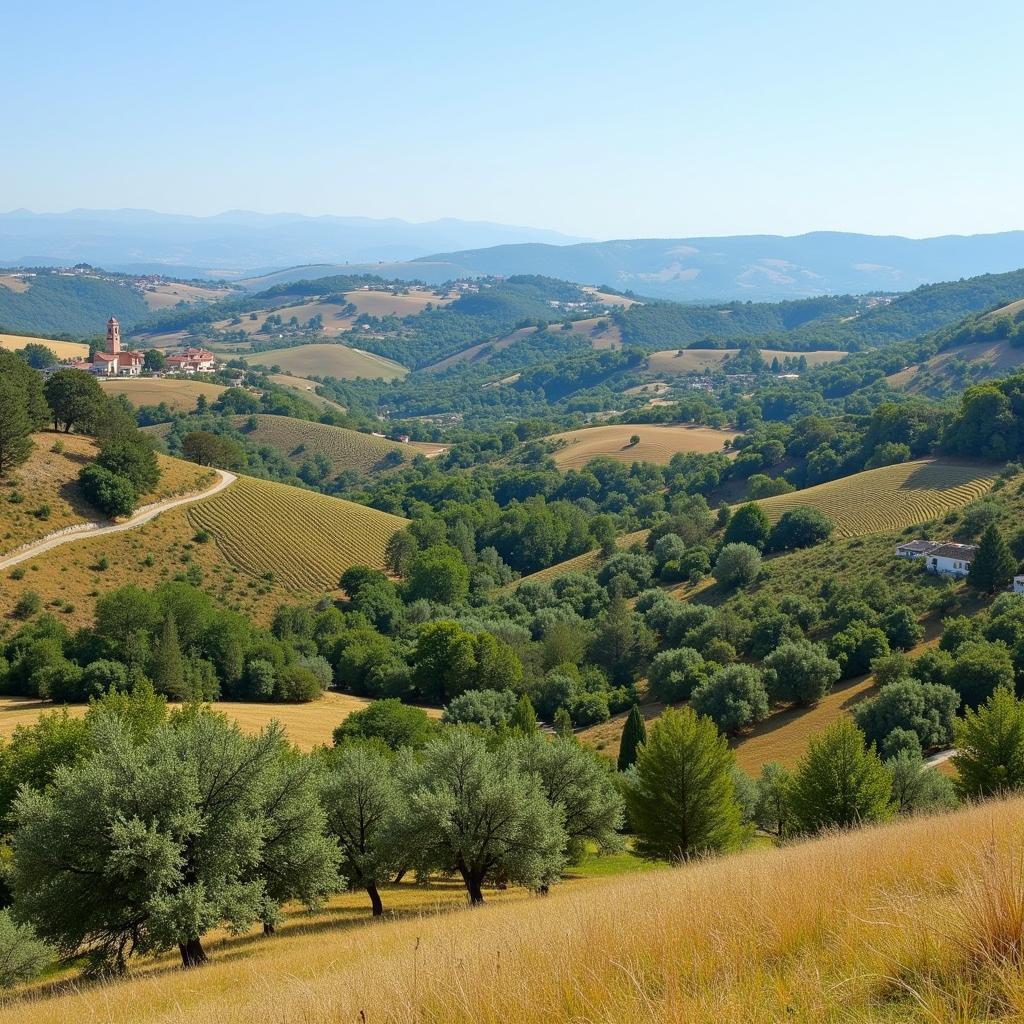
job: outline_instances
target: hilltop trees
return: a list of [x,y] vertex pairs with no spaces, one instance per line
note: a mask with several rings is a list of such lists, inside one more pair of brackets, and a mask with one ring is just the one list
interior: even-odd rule
[[640,855],[652,859],[681,860],[711,852],[723,852],[737,848],[746,836],[733,778],[734,758],[724,738],[719,734],[711,720],[688,709],[669,709],[653,725],[636,761],[625,777],[624,794],[629,821],[637,835],[636,850]]

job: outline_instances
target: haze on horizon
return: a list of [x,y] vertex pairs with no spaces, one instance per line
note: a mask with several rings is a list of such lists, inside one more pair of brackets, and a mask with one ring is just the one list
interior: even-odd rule
[[5,72],[12,89],[5,102],[0,208],[54,212],[76,208],[138,208],[205,216],[235,209],[431,221],[446,217],[546,228],[589,238],[662,237],[841,230],[915,237],[1024,228],[1017,44],[1024,22],[1024,8],[1007,0],[975,4],[848,2],[811,8],[795,3],[766,7],[742,0],[705,10],[652,0],[623,9],[607,2],[543,5],[533,0],[498,11],[450,3],[373,6],[298,0],[284,11],[268,3],[210,5],[188,0],[168,9],[113,0],[101,12],[62,0],[54,7],[16,7],[5,13]]

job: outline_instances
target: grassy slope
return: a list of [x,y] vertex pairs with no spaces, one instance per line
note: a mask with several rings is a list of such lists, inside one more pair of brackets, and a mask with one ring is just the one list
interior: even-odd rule
[[344,413],[345,407],[331,400],[318,395],[315,390],[317,385],[303,378],[296,377],[286,374],[270,374],[269,378],[272,382],[295,391],[317,408],[333,410]]
[[49,348],[59,360],[63,360],[89,357],[89,346],[84,343],[60,341],[37,337],[6,334],[0,333],[0,349],[15,351],[21,350],[31,343],[41,344]]
[[[671,349],[653,352],[647,360],[647,369],[652,372],[668,375],[702,372],[721,367],[725,359],[736,354],[739,349]],[[760,354],[769,364],[775,356],[781,361],[787,356],[798,358],[802,355],[806,357],[809,367],[836,361],[847,355],[845,351],[832,351],[828,350],[801,352],[796,351],[763,349]]]
[[[445,446],[431,444],[401,443],[345,428],[282,416],[256,415],[256,430],[246,432],[247,438],[261,445],[268,445],[279,450],[297,465],[316,454],[321,453],[331,459],[333,475],[347,469],[368,473],[379,467],[381,460],[391,451],[398,451],[408,460],[418,454],[435,455]],[[236,424],[243,427],[250,417],[236,417]]]
[[340,379],[363,378],[381,378],[389,380],[404,376],[409,371],[399,364],[385,358],[338,344],[311,344],[265,351],[246,357],[251,366],[279,366],[286,372],[297,377],[335,377]]
[[251,576],[268,577],[295,591],[323,592],[335,589],[342,571],[358,563],[382,568],[384,548],[391,535],[406,524],[406,520],[373,509],[311,491],[241,476],[237,483],[209,499],[189,507],[187,515],[196,528],[209,530],[227,561]]
[[[708,427],[683,425],[620,424],[584,428],[553,435],[545,439],[565,445],[553,454],[556,465],[563,470],[570,468],[580,469],[591,459],[601,456],[607,456],[628,463],[643,461],[666,465],[676,452],[695,452],[708,453],[722,451],[726,442],[731,442],[736,433]],[[633,435],[640,436],[640,442],[634,445],[629,442]]]
[[[900,371],[885,378],[889,384],[916,394],[938,393],[944,387],[962,387],[967,383],[1006,375],[1019,369],[1024,363],[1024,348],[1013,348],[1005,340],[959,345],[938,353],[924,362]],[[955,371],[961,361],[966,362],[971,369],[970,375],[964,379]]]
[[104,391],[114,395],[123,395],[136,406],[165,404],[173,410],[185,412],[193,412],[200,394],[213,403],[226,388],[222,386],[197,380],[168,378],[124,378],[101,381]]
[[805,1023],[1016,1021],[1024,1009],[1024,974],[1019,967],[1022,845],[1019,826],[1024,800],[979,805],[945,816],[910,820],[787,846],[622,877],[559,885],[547,899],[528,899],[512,888],[479,910],[430,914],[462,902],[457,889],[444,899],[442,886],[419,891],[419,907],[403,893],[387,892],[384,900],[405,910],[402,918],[371,926],[356,898],[289,920],[272,941],[253,933],[211,942],[212,963],[185,978],[168,957],[123,981],[70,987],[10,1006],[20,1024],[99,1019],[115,1024],[249,1024],[252,1020],[336,1021],[553,1024],[586,1021],[653,1023],[711,1021],[733,1024],[790,1020]]
[[[103,517],[81,497],[77,482],[78,471],[96,457],[96,444],[88,437],[42,432],[33,436],[36,446],[31,458],[0,484],[0,554],[69,526]],[[160,455],[161,477],[153,493],[140,497],[140,506],[172,496],[201,490],[213,480],[212,472],[188,462]],[[41,505],[50,506],[50,516],[44,520],[34,514]],[[55,442],[63,446],[63,452],[51,451]],[[24,500],[16,503],[10,500],[13,495],[20,495]]]

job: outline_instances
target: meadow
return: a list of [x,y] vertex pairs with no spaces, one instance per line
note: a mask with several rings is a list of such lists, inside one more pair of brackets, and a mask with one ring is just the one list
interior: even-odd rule
[[801,506],[816,507],[836,522],[835,538],[844,538],[885,531],[893,531],[941,517],[948,512],[984,495],[992,487],[1000,468],[954,459],[927,458],[910,462],[869,470],[802,490],[761,500],[760,504],[773,522],[788,510]]
[[[676,452],[695,452],[706,453],[722,451],[733,438],[736,433],[709,427],[684,425],[619,424],[583,428],[549,436],[546,440],[561,445],[552,455],[559,469],[579,469],[596,456],[606,456],[628,463],[645,461],[665,465]],[[640,443],[630,444],[632,435],[639,435]]]
[[89,346],[83,343],[64,341],[60,341],[39,337],[16,335],[0,333],[0,349],[15,351],[21,350],[31,343],[40,344],[50,349],[59,360],[65,360],[81,358],[87,358],[89,354]]
[[[687,348],[656,351],[647,358],[647,369],[651,372],[668,375],[673,374],[701,373],[720,368],[726,359],[737,354],[739,350],[733,348],[711,349]],[[777,350],[761,349],[761,355],[769,364],[775,356],[781,361],[788,356],[797,359],[802,356],[806,357],[808,366],[814,367],[836,361],[846,356],[847,352],[826,350],[801,352],[788,350]]]
[[252,1020],[457,1024],[566,1024],[590,1021],[656,1024],[713,1021],[728,1024],[790,1020],[808,1024],[943,1024],[1019,1020],[1024,1010],[1023,845],[1019,826],[1024,799],[974,805],[950,814],[917,818],[671,868],[563,883],[545,897],[529,897],[515,889],[487,895],[487,905],[458,911],[459,895],[442,896],[443,882],[419,891],[419,906],[389,890],[384,897],[400,914],[371,925],[355,894],[317,914],[292,916],[274,937],[224,935],[210,944],[211,964],[184,976],[168,959],[142,966],[126,979],[99,983],[57,983],[12,999],[5,1012],[20,1024],[91,1020],[120,1024],[249,1024]]
[[123,395],[136,406],[165,404],[174,411],[189,412],[194,411],[199,397],[203,396],[210,402],[214,401],[226,390],[223,386],[192,379],[162,378],[115,378],[101,381],[104,392],[114,395]]
[[235,484],[209,499],[190,506],[187,513],[195,528],[207,530],[229,563],[253,577],[263,578],[295,591],[320,592],[336,590],[341,573],[357,563],[382,568],[385,545],[392,535],[406,524],[406,519],[343,500],[294,487],[241,476]]
[[[246,431],[246,437],[260,445],[265,444],[280,450],[297,465],[316,454],[323,454],[330,459],[333,475],[348,469],[368,473],[380,468],[381,460],[390,453],[397,452],[405,459],[411,459],[418,454],[433,456],[444,450],[444,446],[425,443],[402,443],[345,428],[282,416],[256,415],[256,429]],[[237,417],[236,425],[243,428],[250,417]]]
[[340,344],[311,344],[285,348],[269,350],[245,357],[251,366],[266,367],[278,366],[289,375],[300,377],[335,377],[340,379],[363,378],[390,380],[405,376],[409,371],[399,364],[379,356]]

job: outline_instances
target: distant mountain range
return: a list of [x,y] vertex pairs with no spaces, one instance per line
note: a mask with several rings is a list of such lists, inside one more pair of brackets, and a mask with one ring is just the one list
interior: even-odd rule
[[643,296],[693,302],[731,300],[774,301],[828,294],[906,291],[925,284],[1024,268],[1024,231],[919,239],[822,231],[791,237],[774,235],[583,241],[548,230],[448,219],[418,225],[400,220],[233,212],[202,218],[133,210],[99,211],[79,210],[61,214],[37,214],[22,210],[0,215],[0,266],[66,265],[81,262],[128,272],[239,279],[255,291],[279,283],[343,274],[372,273],[388,278],[439,283],[451,279],[487,275],[539,274],[585,284],[602,284]]
[[52,215],[18,210],[0,215],[0,266],[62,266],[85,262],[110,270],[134,273],[161,273],[182,277],[234,277],[310,263],[376,263],[380,261],[407,261],[438,251],[473,249],[512,243],[568,244],[582,239],[543,229],[450,219],[414,224],[403,220],[285,214],[266,215],[243,211],[232,211],[209,217],[162,214],[144,210],[76,210]]

